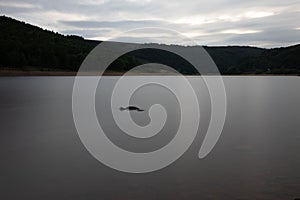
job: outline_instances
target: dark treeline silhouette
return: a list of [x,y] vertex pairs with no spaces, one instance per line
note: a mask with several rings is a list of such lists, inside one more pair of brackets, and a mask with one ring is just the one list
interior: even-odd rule
[[[7,69],[11,68],[21,70],[62,71],[77,71],[86,56],[100,41],[85,40],[84,38],[72,35],[67,36],[51,31],[46,30],[5,16],[0,16],[0,69]],[[223,75],[240,74],[300,74],[300,45],[290,46],[291,47],[267,49],[243,46],[213,47],[204,47],[214,60],[220,71]],[[145,49],[132,52],[122,56],[112,63],[108,70],[119,72],[124,72],[135,66],[152,62],[164,64],[171,66],[183,74],[197,74],[196,70],[185,60],[176,55],[166,51],[150,49]]]
[[287,74],[291,74],[300,75],[300,45],[294,45],[294,46],[278,48],[271,49],[267,49],[252,47],[206,47],[206,49],[211,56],[214,60],[222,74]]
[[44,30],[38,27],[33,26],[1,15],[0,20],[0,65],[3,67],[16,67],[22,69],[33,67],[46,68],[54,68],[65,70],[73,70],[80,65],[83,60],[88,53],[98,42],[84,40],[83,38],[76,36],[64,36],[58,33]]

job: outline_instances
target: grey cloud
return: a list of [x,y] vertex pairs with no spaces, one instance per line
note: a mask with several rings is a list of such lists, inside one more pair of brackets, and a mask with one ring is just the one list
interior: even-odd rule
[[162,21],[150,20],[125,20],[121,21],[59,21],[62,23],[66,25],[67,25],[80,28],[100,28],[107,27],[112,28],[110,27],[119,28],[117,27],[121,28],[140,27],[146,26],[148,27],[153,26],[151,27],[159,26],[163,26],[169,24],[167,23]]
[[19,7],[5,6],[1,6],[0,4],[0,12],[5,14],[7,15],[11,15],[15,14],[17,15],[23,13],[29,13],[33,12],[37,10],[36,8],[25,8]]

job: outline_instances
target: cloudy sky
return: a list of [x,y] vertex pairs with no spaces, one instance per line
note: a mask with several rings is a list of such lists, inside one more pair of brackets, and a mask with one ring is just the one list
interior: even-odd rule
[[[56,0],[29,0],[25,1],[17,0],[0,0],[0,7],[1,15],[6,15],[51,30],[65,34],[71,34],[80,35],[86,38],[93,39],[105,40],[113,38],[120,41],[147,42],[174,43],[181,44],[188,38],[201,45],[250,45],[264,47],[275,47],[292,45],[300,42],[300,0],[195,0],[175,1],[177,0]],[[155,29],[148,27],[156,27]]]

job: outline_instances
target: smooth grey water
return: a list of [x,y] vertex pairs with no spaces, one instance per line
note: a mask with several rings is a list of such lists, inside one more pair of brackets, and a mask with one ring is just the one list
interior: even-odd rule
[[[70,77],[1,77],[0,85],[0,199],[139,199],[279,199],[291,199],[300,198],[300,77],[224,77],[228,107],[224,129],[220,139],[211,153],[200,161],[198,154],[210,118],[210,104],[209,95],[203,81],[195,76],[189,78],[194,87],[200,103],[201,119],[198,134],[190,149],[178,160],[162,170],[146,174],[126,174],[106,167],[91,156],[82,144],[76,131],[72,116],[72,90],[74,78]],[[180,119],[180,108],[172,93],[163,88],[155,86],[146,86],[135,93],[131,102],[146,110],[131,114],[137,124],[145,125],[149,122],[148,109],[154,102],[164,106],[168,113],[167,123],[160,133],[146,141],[130,137],[117,128],[110,113],[109,99],[111,89],[117,77],[105,77],[101,84],[102,90],[96,94],[96,108],[99,121],[107,132],[107,136],[117,145],[128,150],[138,152],[147,152],[161,148],[173,138]],[[177,77],[164,77],[172,79]]]

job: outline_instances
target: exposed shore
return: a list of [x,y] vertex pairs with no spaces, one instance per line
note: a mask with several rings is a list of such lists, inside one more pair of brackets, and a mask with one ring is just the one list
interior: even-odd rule
[[[11,76],[79,76],[96,76],[100,74],[96,72],[83,72],[77,73],[79,72],[65,71],[31,71],[11,70],[0,70],[0,77]],[[140,73],[136,72],[138,73],[128,73],[125,75],[134,76],[153,76],[158,75],[171,76],[178,75],[174,73]],[[122,72],[108,71],[110,72],[106,72],[102,75],[107,76],[122,76],[125,74]]]
[[[78,75],[77,72],[67,71],[38,71],[36,70],[32,71],[12,70],[6,70],[8,69],[2,70],[0,68],[0,77],[23,76],[75,76],[79,75],[84,76],[96,76],[99,74],[96,72],[82,72]],[[300,76],[299,74],[231,74],[233,75],[228,74],[223,76]],[[157,75],[166,76],[173,76],[178,74],[172,73],[152,73],[148,72],[150,73],[135,73],[127,74],[125,75],[136,76],[153,76]],[[107,76],[123,76],[124,74],[123,72],[119,72],[109,71],[111,72],[106,72],[102,75]],[[197,76],[195,75],[186,75],[189,76]]]

